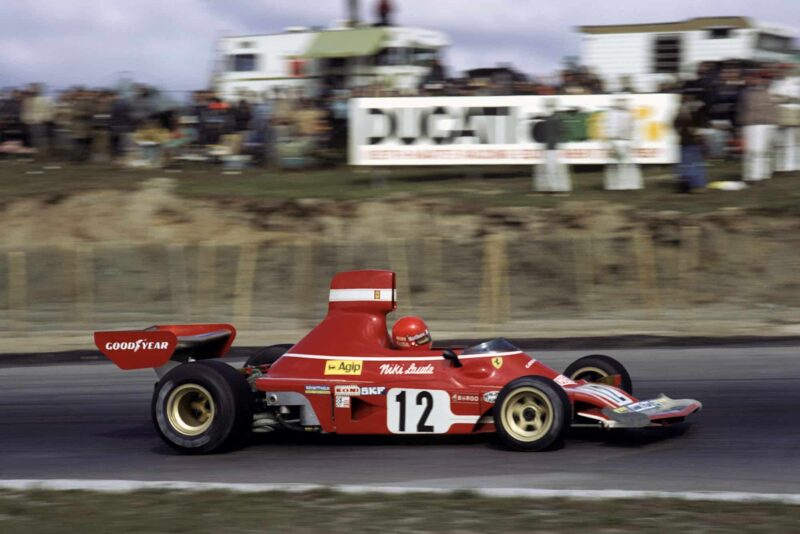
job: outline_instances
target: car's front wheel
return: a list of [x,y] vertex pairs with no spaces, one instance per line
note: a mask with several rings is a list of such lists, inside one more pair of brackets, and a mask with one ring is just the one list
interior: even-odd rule
[[252,391],[244,376],[225,363],[214,360],[206,360],[181,365],[168,372],[156,385],[151,404],[152,417],[157,431],[163,440],[171,447],[183,453],[202,454],[217,452],[238,445],[247,434],[252,423]]
[[632,381],[630,375],[624,366],[617,360],[609,356],[599,354],[595,354],[580,358],[568,366],[563,374],[571,379],[575,381],[582,380],[589,382],[606,384],[615,386],[630,394],[633,394]]
[[494,419],[498,436],[503,443],[510,448],[523,451],[539,451],[559,445],[570,422],[571,407],[569,399],[563,389],[553,381],[539,376],[528,376],[516,379],[505,386],[498,395],[494,408]]

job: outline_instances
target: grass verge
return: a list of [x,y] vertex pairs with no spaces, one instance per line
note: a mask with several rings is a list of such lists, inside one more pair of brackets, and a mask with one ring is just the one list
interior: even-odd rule
[[800,523],[800,506],[775,503],[692,502],[663,499],[589,501],[557,499],[488,498],[469,493],[385,495],[381,494],[346,494],[325,490],[317,490],[304,493],[286,493],[278,492],[245,494],[216,491],[189,493],[166,491],[144,491],[120,494],[98,493],[82,491],[0,491],[0,531],[5,534],[28,533],[63,533],[138,532],[159,533],[250,532],[335,533],[418,533],[526,532],[572,533],[589,530],[594,533],[648,533],[681,532],[781,533],[794,531]]
[[[187,164],[178,169],[164,170],[127,169],[103,164],[82,164],[0,160],[0,203],[20,197],[35,196],[56,199],[65,194],[94,190],[132,190],[142,181],[158,176],[167,176],[177,179],[179,193],[187,196],[226,199],[236,198],[288,200],[314,198],[344,201],[355,200],[384,199],[391,195],[402,194],[423,199],[441,199],[469,205],[555,207],[567,200],[613,202],[641,210],[674,210],[689,213],[700,213],[733,206],[755,213],[773,213],[800,214],[800,181],[797,173],[780,174],[751,188],[736,192],[711,191],[701,195],[675,194],[673,166],[644,166],[646,188],[640,191],[604,191],[602,167],[573,166],[573,194],[562,196],[535,194],[531,189],[531,167],[520,166],[450,167],[403,167],[372,169],[343,166],[338,168],[304,171],[282,171],[274,169],[247,169],[238,174],[224,174],[220,166],[208,164]],[[741,164],[735,161],[715,163],[709,166],[710,180],[740,180]]]

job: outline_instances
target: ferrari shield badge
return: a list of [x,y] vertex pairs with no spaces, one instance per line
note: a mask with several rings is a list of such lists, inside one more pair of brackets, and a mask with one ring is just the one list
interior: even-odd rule
[[501,368],[503,364],[503,359],[500,357],[493,357],[491,361],[493,366],[497,369]]

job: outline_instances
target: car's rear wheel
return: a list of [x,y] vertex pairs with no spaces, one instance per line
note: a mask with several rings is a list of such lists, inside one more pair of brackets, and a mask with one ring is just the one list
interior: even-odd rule
[[559,445],[570,422],[571,407],[569,399],[563,389],[550,379],[537,376],[528,376],[516,379],[505,386],[498,395],[494,409],[494,418],[498,436],[503,443],[510,448],[523,451],[539,451]]
[[574,381],[583,380],[594,383],[599,383],[616,386],[630,394],[633,394],[632,382],[631,378],[627,370],[620,362],[613,358],[605,355],[597,354],[581,357],[568,366],[563,374]]
[[225,363],[214,360],[205,360],[178,366],[166,374],[156,385],[151,405],[152,418],[157,431],[162,439],[171,447],[183,453],[202,454],[216,452],[239,445],[247,434],[252,422],[252,391],[244,376]]

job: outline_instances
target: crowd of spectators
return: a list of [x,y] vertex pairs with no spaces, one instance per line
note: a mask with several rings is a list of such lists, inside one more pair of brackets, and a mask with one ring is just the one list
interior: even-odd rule
[[[448,77],[445,68],[437,62],[415,91],[400,91],[379,83],[347,90],[331,90],[312,98],[297,88],[285,88],[261,95],[242,94],[226,99],[209,90],[194,91],[183,104],[171,100],[154,88],[138,85],[126,90],[71,88],[49,97],[40,84],[0,92],[0,154],[34,154],[81,162],[112,162],[132,166],[155,167],[191,160],[216,161],[234,169],[248,165],[277,165],[288,168],[340,163],[345,160],[348,100],[352,97],[430,95],[444,96],[602,94],[610,92],[601,79],[589,69],[571,64],[552,79],[530,78],[507,66],[474,70],[459,78]],[[696,147],[686,152],[692,162],[703,161],[706,156],[718,158],[737,156],[745,128],[754,122],[778,125],[784,120],[775,111],[773,96],[750,98],[754,92],[780,83],[790,72],[784,67],[733,62],[701,63],[694,80],[664,83],[658,92],[677,92],[683,95],[675,126],[683,146]],[[630,79],[619,79],[615,92],[636,92]],[[749,142],[762,144],[766,130],[760,132]]]
[[346,134],[347,93],[333,92],[327,98],[311,100],[295,90],[276,91],[270,98],[258,98],[254,95],[240,95],[232,101],[223,99],[210,90],[193,91],[186,103],[178,104],[153,88],[141,85],[128,92],[105,89],[70,88],[52,98],[44,94],[42,85],[33,85],[0,93],[0,156],[16,155],[58,158],[75,162],[113,162],[129,166],[158,167],[191,160],[220,162],[231,167],[272,163],[277,157],[284,166],[301,165],[311,151],[319,162],[342,158]]

